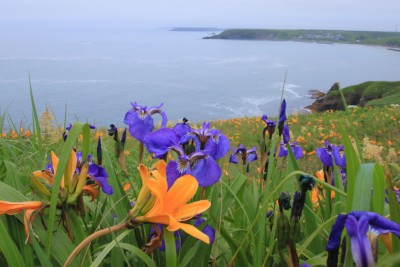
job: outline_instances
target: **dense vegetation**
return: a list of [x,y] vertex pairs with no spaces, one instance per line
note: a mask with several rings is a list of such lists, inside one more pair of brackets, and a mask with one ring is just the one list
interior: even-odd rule
[[222,32],[222,33],[208,37],[204,39],[234,39],[257,40],[295,41],[314,42],[343,43],[374,45],[378,45],[392,47],[400,47],[400,33],[396,32],[386,32],[364,31],[353,31],[331,30],[288,30],[266,29],[230,29]]
[[[399,159],[400,153],[400,110],[399,106],[369,107],[333,112],[285,115],[282,107],[275,132],[265,131],[266,120],[258,117],[213,121],[210,125],[190,125],[191,133],[202,138],[193,143],[188,142],[178,158],[174,152],[180,151],[181,146],[166,147],[164,142],[176,141],[172,127],[178,125],[171,122],[143,138],[134,131],[129,131],[134,137],[124,135],[124,129],[115,127],[90,129],[89,124],[75,123],[71,128],[57,125],[49,109],[38,115],[32,99],[34,120],[32,129],[17,129],[4,113],[0,118],[0,215],[0,266],[60,266],[64,265],[81,266],[297,266],[335,266],[335,259],[347,266],[352,266],[358,252],[353,231],[366,249],[360,257],[369,256],[369,267],[375,258],[383,266],[393,266],[400,261],[400,240],[396,237],[400,232],[400,209],[396,196],[400,175]],[[167,189],[168,176],[175,161],[190,159],[193,177],[189,174],[179,178]],[[214,168],[221,169],[220,178],[212,185],[198,188],[200,175],[206,178],[216,175],[207,169],[203,172],[195,171],[211,162]],[[136,112],[149,118],[153,112],[161,112],[158,106],[148,109],[136,104],[126,114],[135,115],[135,127],[129,130],[137,130],[140,117]],[[230,147],[228,152],[206,155],[215,139]],[[350,227],[351,222],[366,222],[381,238],[368,240],[365,227]],[[338,149],[341,162],[334,165],[332,147]],[[342,234],[340,223],[339,218],[346,221],[347,234]],[[303,147],[301,154],[290,152],[292,147]],[[166,164],[153,158],[159,154],[166,159]],[[339,249],[333,239],[347,245]],[[278,134],[280,126],[291,130]],[[278,151],[286,149],[288,153],[281,157]],[[247,158],[240,158],[244,153],[250,153]],[[288,136],[287,144],[279,146]],[[380,248],[370,250],[371,244]],[[197,152],[190,154],[190,150],[197,148]],[[331,161],[331,166],[326,166],[326,160]],[[93,173],[88,164],[98,171]],[[249,149],[240,150],[241,144]],[[322,160],[321,153],[329,157]],[[201,149],[201,140],[206,145]],[[236,151],[237,159],[231,156]]]

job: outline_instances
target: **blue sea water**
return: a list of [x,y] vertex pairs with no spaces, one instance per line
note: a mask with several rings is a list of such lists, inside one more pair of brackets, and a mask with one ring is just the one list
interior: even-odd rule
[[306,95],[311,88],[327,91],[334,82],[340,82],[342,87],[371,80],[400,80],[400,53],[383,48],[357,45],[304,43],[296,42],[225,40],[205,40],[201,38],[212,34],[208,32],[177,32],[164,30],[37,30],[26,31],[0,30],[0,111],[9,113],[14,123],[29,126],[31,119],[31,110],[29,94],[29,75],[31,82],[38,112],[43,112],[49,105],[60,123],[67,112],[67,123],[77,120],[90,122],[96,125],[107,126],[112,122],[122,128],[124,115],[134,101],[141,105],[154,106],[164,103],[163,107],[170,120],[176,121],[183,117],[196,122],[247,116],[259,116],[265,113],[273,115],[277,114],[282,87],[286,71],[287,75],[284,95],[287,100],[289,112],[298,110],[312,102]]

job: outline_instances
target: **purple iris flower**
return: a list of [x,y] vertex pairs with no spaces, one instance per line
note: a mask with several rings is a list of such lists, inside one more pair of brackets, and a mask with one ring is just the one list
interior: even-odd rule
[[167,117],[165,113],[161,110],[162,104],[158,106],[147,108],[147,106],[140,106],[136,102],[131,103],[132,109],[125,114],[124,123],[128,125],[130,134],[136,139],[143,144],[145,136],[153,131],[154,127],[154,123],[152,115],[156,114],[160,114],[162,117],[162,127],[166,126],[167,122]]
[[[184,117],[181,123],[177,123],[173,128],[174,131],[178,137],[180,139],[185,136],[191,131],[191,127],[190,126],[187,119],[185,118]],[[185,142],[181,142],[181,143],[185,143],[188,141],[183,141]]]
[[243,164],[246,164],[250,162],[254,161],[258,159],[257,152],[256,153],[257,148],[255,147],[252,148],[248,150],[241,144],[240,144],[238,148],[239,149],[232,148],[233,154],[231,154],[229,162],[230,161],[231,163],[238,164],[238,161],[237,156],[240,156],[241,159]]
[[179,138],[173,130],[168,128],[162,128],[148,135],[145,139],[144,143],[149,152],[155,154],[155,157],[160,158],[164,156],[168,151],[172,151],[176,152],[178,156],[177,160],[171,161],[168,163],[166,168],[168,185],[170,188],[176,179],[186,174],[190,174],[194,176],[201,187],[209,186],[219,181],[221,174],[221,169],[212,156],[208,155],[202,151],[195,152],[187,156],[181,145],[179,145]]
[[189,139],[193,139],[196,145],[196,151],[201,151],[211,156],[216,160],[221,158],[227,154],[229,150],[230,144],[229,139],[218,130],[210,127],[210,123],[203,123],[202,127],[196,130],[192,128],[191,132],[185,136],[189,138],[184,140],[187,142]]
[[[337,219],[331,231],[326,249],[330,254],[327,261],[332,260],[332,257],[337,258],[337,252],[340,246],[342,232],[345,226],[351,240],[351,248],[354,261],[357,267],[367,267],[375,265],[370,242],[367,235],[367,231],[375,237],[381,234],[392,233],[400,237],[400,225],[390,220],[375,213],[366,211],[354,211],[347,214],[339,214]],[[332,261],[337,262],[337,259]]]
[[276,125],[276,121],[272,120],[269,120],[267,115],[265,114],[264,114],[261,119],[266,123],[266,127],[263,130],[263,137],[265,140],[265,134],[268,130],[269,138],[271,139],[273,134],[275,131]]
[[[290,147],[296,160],[297,160],[303,157],[303,151],[301,147],[300,146],[299,147],[297,142],[291,142],[290,145]],[[279,157],[285,157],[288,155],[288,151],[287,147],[285,143],[281,143],[280,146]]]
[[276,127],[276,121],[272,120],[269,120],[267,114],[264,114],[261,119],[266,123],[267,127]]
[[333,158],[335,161],[336,165],[337,165],[343,168],[346,166],[346,162],[345,155],[341,156],[339,151],[343,151],[343,146],[337,146],[331,145],[326,139],[325,142],[325,147],[316,149],[316,153],[319,159],[320,159],[324,166],[328,167],[332,167],[333,165]]

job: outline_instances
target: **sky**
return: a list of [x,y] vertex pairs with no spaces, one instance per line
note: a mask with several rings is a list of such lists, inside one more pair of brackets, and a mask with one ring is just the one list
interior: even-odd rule
[[397,26],[400,31],[400,0],[257,0],[203,0],[199,1],[181,0],[63,0],[3,0],[0,4],[0,28],[15,28],[19,29],[42,28],[100,28],[132,28],[145,29],[149,28],[192,27],[243,28],[303,29],[327,29],[360,30],[395,31]]

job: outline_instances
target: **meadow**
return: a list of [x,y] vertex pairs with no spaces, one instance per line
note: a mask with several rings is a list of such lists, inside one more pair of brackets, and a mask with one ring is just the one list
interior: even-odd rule
[[[36,109],[32,92],[33,126],[27,129],[13,123],[6,113],[0,115],[0,234],[0,266],[326,266],[394,266],[400,262],[400,213],[398,189],[400,170],[400,109],[398,105],[358,108],[320,113],[286,115],[285,108],[291,104],[282,101],[279,118],[253,117],[215,121],[196,125],[187,121],[169,122],[161,107],[146,108],[144,103],[128,106],[124,124],[101,128],[78,122],[60,124],[54,118],[50,109],[39,113]],[[161,126],[154,127],[153,116],[163,117]]]

